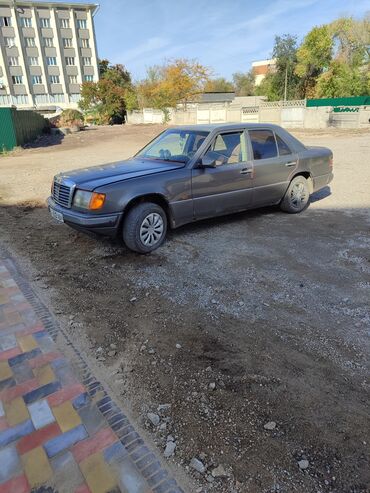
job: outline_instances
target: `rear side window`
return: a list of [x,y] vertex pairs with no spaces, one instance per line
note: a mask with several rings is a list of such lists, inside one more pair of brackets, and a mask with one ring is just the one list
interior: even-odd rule
[[255,160],[266,159],[270,158],[277,157],[278,153],[277,149],[276,142],[273,132],[269,130],[250,130],[249,133],[252,147],[253,151],[253,155]]
[[288,145],[280,138],[278,134],[275,134],[278,148],[280,157],[281,156],[288,155],[292,154],[292,152]]

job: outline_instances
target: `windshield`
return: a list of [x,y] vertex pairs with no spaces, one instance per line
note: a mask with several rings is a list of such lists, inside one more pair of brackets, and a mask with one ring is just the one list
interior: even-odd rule
[[153,141],[149,144],[136,155],[143,158],[163,160],[172,162],[187,163],[194,155],[203,143],[209,132],[204,131],[171,129],[162,133]]

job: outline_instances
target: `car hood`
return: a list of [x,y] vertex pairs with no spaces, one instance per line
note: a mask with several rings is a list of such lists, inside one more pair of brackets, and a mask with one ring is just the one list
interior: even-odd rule
[[144,159],[140,158],[133,158],[128,160],[84,168],[58,174],[56,177],[59,181],[70,182],[85,190],[93,190],[99,187],[109,184],[125,180],[181,168],[186,164],[166,161]]

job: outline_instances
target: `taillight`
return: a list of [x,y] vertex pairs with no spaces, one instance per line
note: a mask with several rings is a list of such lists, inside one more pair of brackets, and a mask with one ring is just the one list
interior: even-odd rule
[[333,168],[333,157],[332,155],[329,159],[329,166],[332,170]]

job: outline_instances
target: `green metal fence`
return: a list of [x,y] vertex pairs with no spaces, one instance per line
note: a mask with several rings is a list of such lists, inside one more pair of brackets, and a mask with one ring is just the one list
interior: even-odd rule
[[23,145],[26,143],[30,142],[43,132],[47,125],[47,122],[44,117],[33,111],[27,110],[21,110],[19,111],[13,108],[0,108],[0,152],[9,151],[13,149],[14,147]]
[[331,98],[315,99],[307,99],[306,106],[308,107],[329,106],[333,107],[342,106],[359,106],[370,105],[370,96],[360,96],[356,97]]

